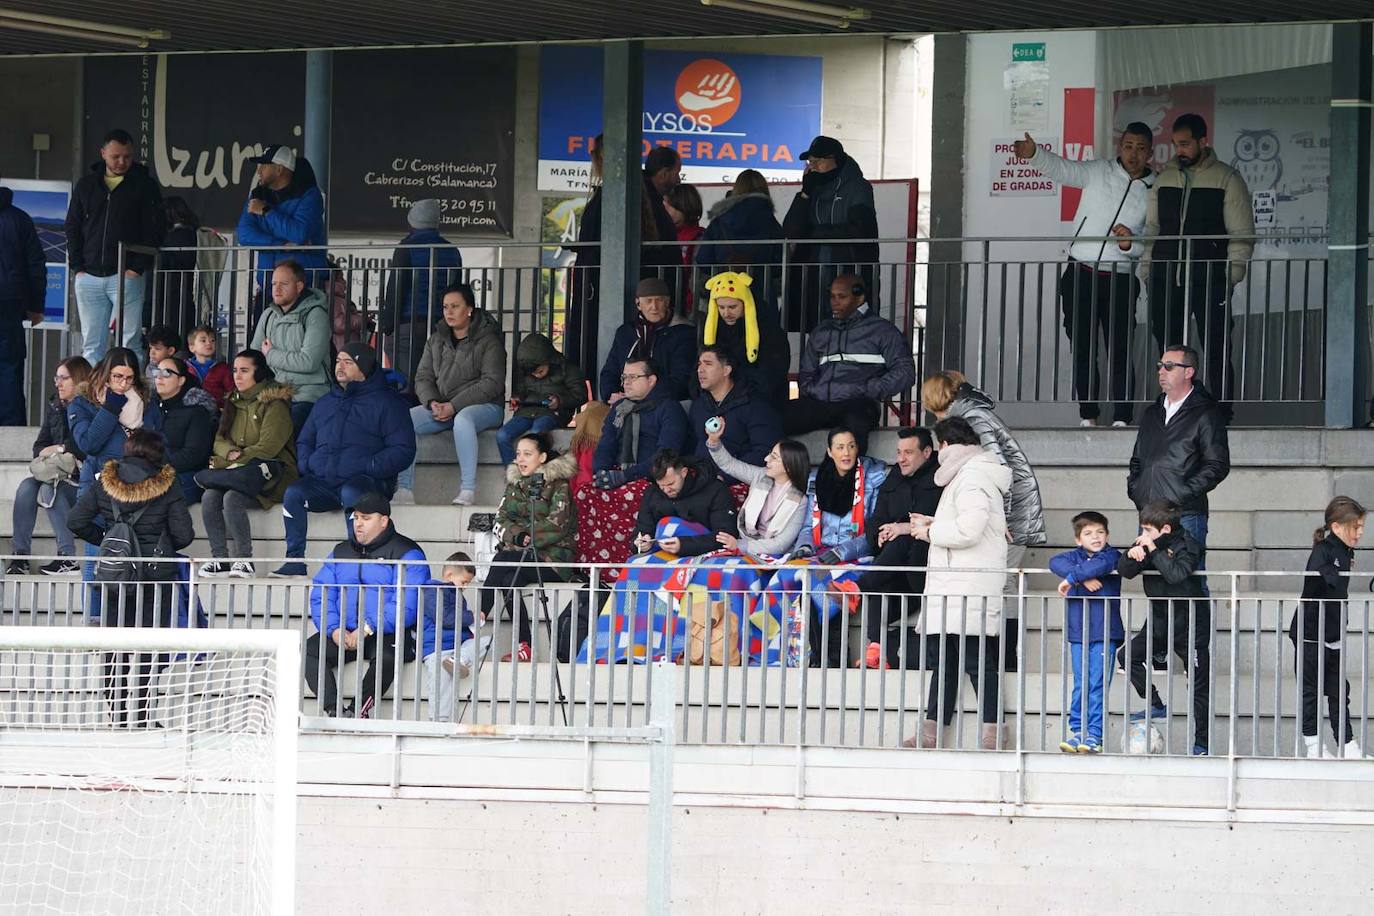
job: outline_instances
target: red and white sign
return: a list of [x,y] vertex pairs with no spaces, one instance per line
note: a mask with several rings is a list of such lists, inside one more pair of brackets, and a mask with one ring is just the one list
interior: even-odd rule
[[[1091,88],[1065,88],[1064,93],[1064,130],[1062,156],[1068,161],[1085,161],[1097,158],[1095,150],[1095,90]],[[1061,221],[1073,221],[1081,198],[1081,188],[1064,186],[1061,195]]]
[[[1057,189],[1057,184],[1031,167],[1028,160],[1018,158],[1014,151],[1014,143],[1023,138],[999,138],[993,140],[990,170],[990,196],[1001,197],[1053,196]],[[1053,153],[1058,145],[1058,138],[1036,139],[1037,146]]]
[[1216,135],[1215,104],[1215,87],[1209,84],[1149,88],[1117,92],[1114,97],[1113,143],[1128,123],[1139,121],[1151,128],[1154,138],[1154,154],[1150,165],[1157,173],[1173,157],[1172,124],[1180,114],[1193,113],[1202,116],[1209,129],[1209,135]]

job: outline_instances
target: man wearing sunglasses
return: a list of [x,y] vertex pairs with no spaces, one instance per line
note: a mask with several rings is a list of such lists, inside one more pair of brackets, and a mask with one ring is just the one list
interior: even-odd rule
[[1138,509],[1155,500],[1166,500],[1180,507],[1183,527],[1205,548],[1207,535],[1208,493],[1223,481],[1230,471],[1229,446],[1225,419],[1221,407],[1205,388],[1194,385],[1199,363],[1197,350],[1185,345],[1169,345],[1156,365],[1161,395],[1144,410],[1129,467],[1128,494]]

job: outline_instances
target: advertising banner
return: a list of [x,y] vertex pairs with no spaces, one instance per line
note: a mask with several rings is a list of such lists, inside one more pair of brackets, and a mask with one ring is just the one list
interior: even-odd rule
[[[1091,88],[1065,88],[1064,93],[1064,134],[1061,154],[1067,161],[1086,161],[1096,159],[1095,142],[1095,90]],[[1061,192],[1061,222],[1074,220],[1081,198],[1081,189],[1065,186]]]
[[[683,180],[696,184],[730,182],[743,169],[754,168],[770,180],[797,180],[805,164],[797,158],[820,130],[823,61],[818,57],[646,50],[642,130],[644,154],[655,145],[673,146],[683,158]],[[602,131],[602,51],[594,46],[548,46],[541,50],[538,189],[554,191],[584,190],[587,186],[590,140]]]
[[13,205],[27,212],[33,220],[43,251],[47,271],[46,292],[42,327],[61,327],[67,323],[68,280],[67,249],[64,224],[70,200],[71,182],[6,179],[3,184],[13,191]]

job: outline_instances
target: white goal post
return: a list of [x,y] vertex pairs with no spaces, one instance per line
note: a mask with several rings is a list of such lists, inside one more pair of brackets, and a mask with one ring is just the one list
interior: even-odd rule
[[297,746],[301,681],[300,634],[293,631],[137,628],[0,626],[0,914],[232,914],[285,916],[294,912]]

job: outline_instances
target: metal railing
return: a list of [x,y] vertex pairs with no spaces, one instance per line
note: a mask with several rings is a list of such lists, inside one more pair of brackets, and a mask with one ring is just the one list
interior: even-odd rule
[[[918,608],[932,600],[904,592],[854,592],[828,587],[828,567],[810,566],[791,593],[775,592],[779,567],[752,567],[749,586],[682,588],[607,581],[619,567],[581,566],[586,583],[562,582],[568,566],[531,571],[520,593],[529,612],[530,661],[519,661],[520,631],[496,613],[484,622],[443,615],[447,599],[461,598],[452,585],[322,586],[307,580],[207,580],[193,564],[179,585],[150,585],[102,602],[99,587],[73,579],[7,578],[2,591],[4,624],[73,625],[124,620],[154,626],[298,629],[307,651],[307,715],[367,714],[378,721],[444,721],[468,726],[637,727],[647,725],[653,690],[647,662],[658,659],[682,664],[674,696],[679,740],[685,743],[892,747],[904,742],[938,748],[1057,751],[1075,734],[1105,753],[1210,754],[1269,757],[1310,756],[1303,732],[1324,735],[1324,757],[1370,746],[1370,574],[1351,575],[1351,597],[1314,620],[1296,598],[1242,589],[1242,582],[1295,576],[1291,573],[1207,572],[1211,598],[1168,600],[1129,594],[1116,600],[1126,636],[1124,643],[1069,644],[1065,638],[1066,599],[1033,583],[1048,580],[1040,569],[1011,570],[1000,612],[994,598],[949,597],[943,625]],[[311,607],[332,593],[366,606],[413,608],[412,626],[357,636],[364,663],[312,623]],[[1082,672],[1103,671],[1103,712],[1099,720],[1088,689],[1074,694],[1074,662]],[[855,667],[867,655],[869,614],[882,615],[876,651],[882,668]],[[684,584],[721,567],[707,559],[674,564]],[[339,673],[338,691],[327,704],[323,696],[330,671]],[[510,605],[512,592],[502,589],[490,606]],[[453,670],[443,666],[445,642],[452,645]],[[389,678],[385,658],[400,659]],[[441,653],[426,661],[426,644]],[[953,638],[947,628],[973,634]]]

